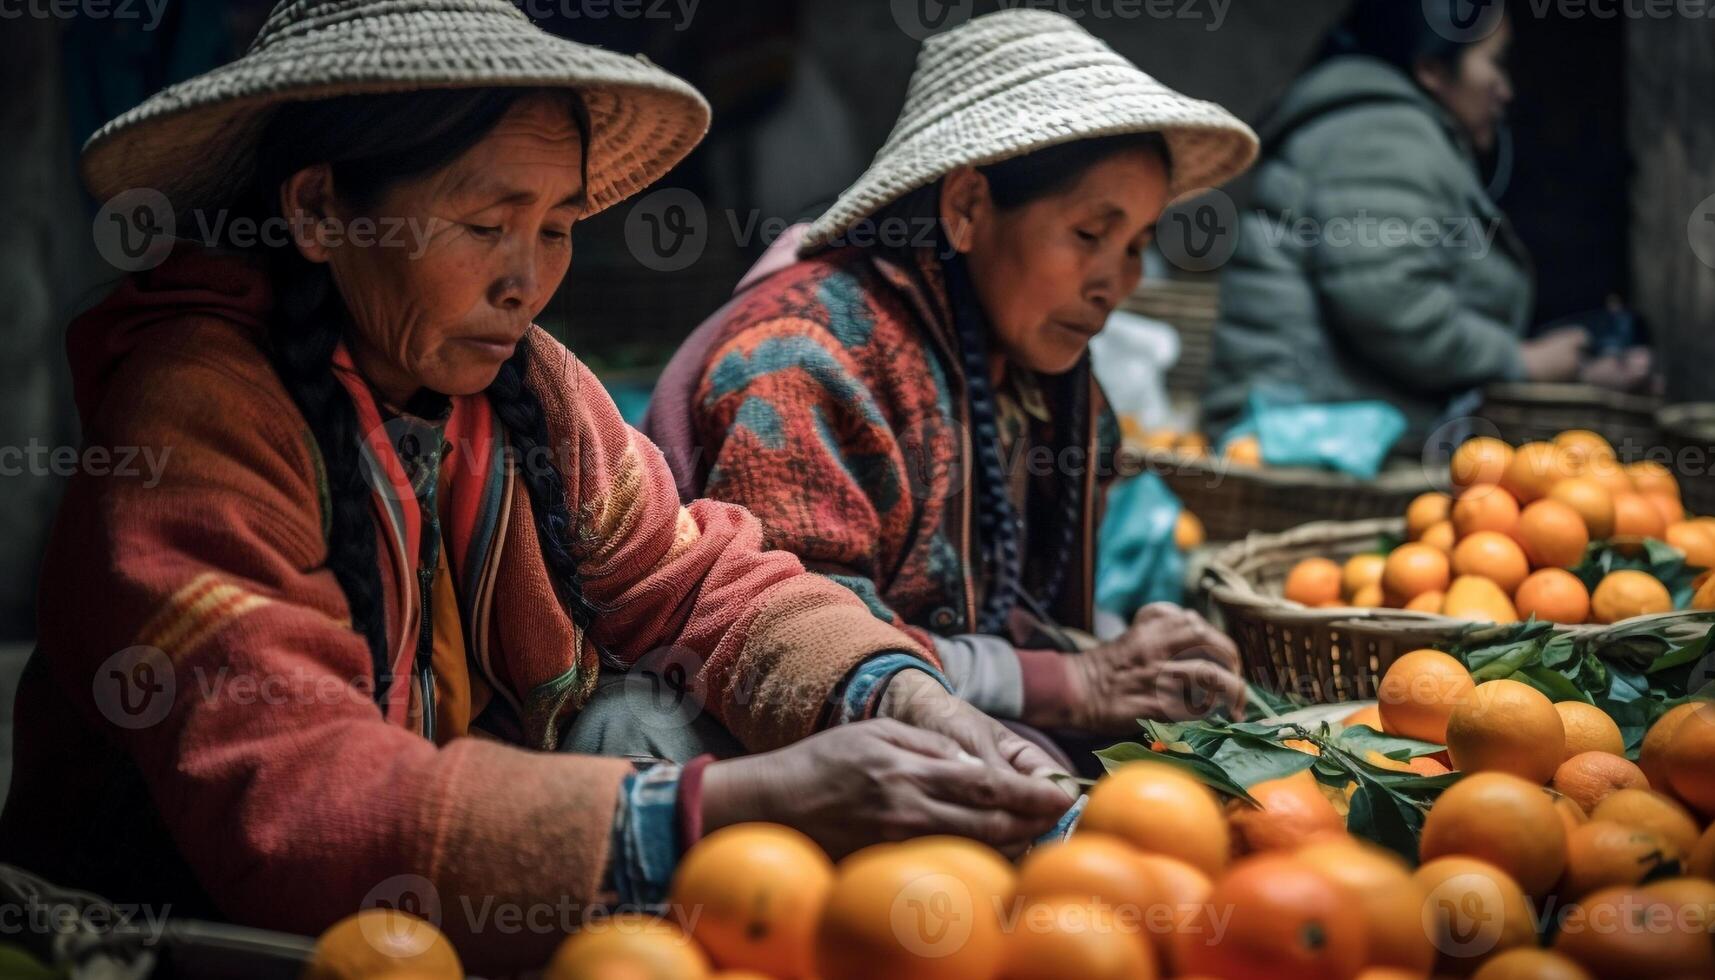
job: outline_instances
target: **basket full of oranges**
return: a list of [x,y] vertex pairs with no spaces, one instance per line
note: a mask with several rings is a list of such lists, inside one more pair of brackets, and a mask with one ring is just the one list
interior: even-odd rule
[[1204,574],[1205,591],[1247,658],[1254,680],[1319,701],[1374,697],[1375,681],[1399,655],[1420,647],[1458,643],[1473,625],[1541,621],[1561,630],[1589,630],[1648,617],[1715,608],[1715,518],[1687,515],[1676,475],[1658,461],[1623,464],[1605,438],[1584,429],[1515,448],[1489,436],[1471,439],[1456,450],[1449,466],[1451,492],[1428,491],[1412,499],[1402,517],[1310,524],[1279,534],[1254,536],[1217,553]]

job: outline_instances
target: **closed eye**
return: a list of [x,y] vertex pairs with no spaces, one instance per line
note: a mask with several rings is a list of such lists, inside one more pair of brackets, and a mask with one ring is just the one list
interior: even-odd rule
[[467,224],[466,227],[472,234],[482,238],[489,238],[498,237],[502,230],[500,226],[487,226],[483,225]]

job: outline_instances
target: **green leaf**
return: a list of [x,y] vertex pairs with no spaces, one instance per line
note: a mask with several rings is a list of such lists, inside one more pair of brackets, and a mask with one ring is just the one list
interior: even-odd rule
[[1349,832],[1393,850],[1415,865],[1418,859],[1417,834],[1422,822],[1422,812],[1413,806],[1406,804],[1380,784],[1366,777],[1360,777],[1359,786],[1351,799],[1347,825]]
[[1316,763],[1316,756],[1259,739],[1234,738],[1221,745],[1210,760],[1220,767],[1229,779],[1247,789],[1265,781],[1287,777],[1309,768]]
[[1343,748],[1362,758],[1365,752],[1376,751],[1387,757],[1401,761],[1442,751],[1444,746],[1432,743],[1380,733],[1365,725],[1346,727],[1336,738],[1337,743]]
[[1528,684],[1542,692],[1552,701],[1577,701],[1593,703],[1592,699],[1570,679],[1560,672],[1540,666],[1524,666],[1515,673],[1514,678]]

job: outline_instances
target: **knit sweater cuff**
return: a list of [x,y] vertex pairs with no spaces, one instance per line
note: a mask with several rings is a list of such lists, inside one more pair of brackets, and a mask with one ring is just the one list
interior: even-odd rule
[[1044,714],[1060,714],[1071,708],[1073,696],[1070,666],[1066,655],[1050,650],[1029,650],[1016,650],[1023,681],[1025,717],[1039,717]]
[[717,758],[711,754],[703,754],[685,764],[680,773],[678,794],[679,846],[687,851],[703,838],[703,779],[707,766]]

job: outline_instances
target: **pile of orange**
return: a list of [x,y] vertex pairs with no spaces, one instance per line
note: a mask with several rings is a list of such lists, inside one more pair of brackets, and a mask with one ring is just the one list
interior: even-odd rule
[[[1568,570],[1580,566],[1592,541],[1607,541],[1623,552],[1637,553],[1648,538],[1676,547],[1692,568],[1715,569],[1715,517],[1687,517],[1674,473],[1655,461],[1621,464],[1611,446],[1597,433],[1574,429],[1553,440],[1514,448],[1489,436],[1470,439],[1454,453],[1449,471],[1454,495],[1432,491],[1411,502],[1405,516],[1408,541],[1388,554],[1361,554],[1340,566],[1325,558],[1306,559],[1291,569],[1281,591],[1286,599],[1315,607],[1397,608],[1502,624],[1533,618],[1561,624],[1609,623],[1675,609],[1666,584],[1645,571],[1623,570],[1606,574],[1593,591]],[[1705,573],[1698,583],[1691,607],[1715,610],[1715,574]]]

